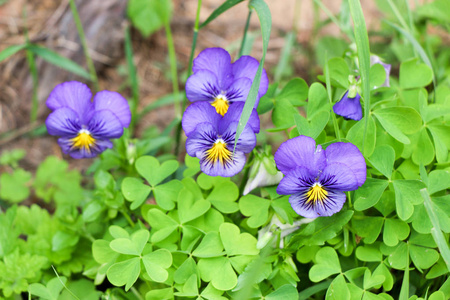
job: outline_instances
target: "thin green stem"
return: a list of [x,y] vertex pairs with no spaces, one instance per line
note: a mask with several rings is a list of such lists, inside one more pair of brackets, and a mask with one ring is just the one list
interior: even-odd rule
[[123,214],[123,215],[130,225],[132,227],[136,226],[135,225],[135,224],[132,220],[128,213],[126,212],[125,208],[119,211]]
[[[243,179],[242,177],[241,183],[239,189],[239,194],[242,195],[245,187],[247,183],[249,176],[250,168],[251,168],[249,164],[252,162],[254,155],[253,151],[251,151],[249,157],[247,161],[247,167],[244,172]],[[262,164],[261,167],[264,167]]]
[[89,49],[87,43],[80,17],[79,16],[76,5],[74,1],[75,0],[69,0],[69,2],[72,13],[74,20],[83,49],[86,58],[86,62],[91,76],[91,78],[94,83],[94,87],[96,91],[99,91],[98,77],[97,76],[93,61],[89,53]]
[[336,117],[333,111],[333,105],[332,96],[331,83],[328,64],[327,55],[325,55],[325,69],[326,83],[326,87],[329,101],[330,105],[330,111],[336,137],[338,141],[341,141],[340,133],[339,128]]
[[[200,23],[200,10],[202,2],[202,0],[198,0],[196,16],[193,32],[193,39],[191,47],[191,51],[188,65],[187,76],[188,78],[192,73],[193,60],[194,58],[197,40]],[[181,121],[180,123],[177,127],[176,132],[176,137],[175,154],[177,155],[179,152],[181,137],[181,130],[182,132]],[[187,105],[187,98],[185,94],[184,95],[182,103],[182,108],[181,112],[185,112],[184,111]]]
[[[173,38],[169,19],[165,24],[165,28],[167,40],[169,55],[170,66],[171,72],[172,81],[172,85],[174,96],[178,98],[179,96],[178,74],[177,73],[177,63],[175,50]],[[181,118],[181,110],[180,103],[177,101],[174,102],[175,112],[175,117],[177,118]]]
[[135,287],[131,287],[131,290],[134,295],[140,300],[144,300],[144,299],[137,289]]
[[139,84],[137,74],[136,67],[133,61],[133,51],[132,46],[130,28],[128,24],[125,28],[125,52],[128,69],[128,76],[130,81],[132,94],[132,103],[131,107],[132,115],[132,119],[131,123],[129,127],[130,132],[130,136],[132,136],[133,130],[136,122],[138,118],[137,112],[139,100]]
[[244,30],[243,37],[242,39],[240,48],[238,57],[241,57],[243,54],[244,49],[247,35],[248,30],[252,13],[254,11],[250,8],[249,7],[249,12],[247,17],[246,24]]

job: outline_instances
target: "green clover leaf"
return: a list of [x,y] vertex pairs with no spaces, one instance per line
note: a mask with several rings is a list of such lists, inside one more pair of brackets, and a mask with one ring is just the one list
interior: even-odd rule
[[339,259],[336,252],[333,248],[329,247],[322,247],[317,253],[315,259],[316,263],[314,265],[309,271],[309,276],[310,280],[314,282],[318,282],[330,276],[341,272],[341,268],[340,264]]

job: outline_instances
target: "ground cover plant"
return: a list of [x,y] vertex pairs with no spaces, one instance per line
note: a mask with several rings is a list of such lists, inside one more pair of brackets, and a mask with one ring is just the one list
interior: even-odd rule
[[[54,145],[65,155],[47,157],[34,172],[25,169],[21,162],[29,149],[8,150],[0,153],[0,299],[329,299],[450,299],[450,252],[449,248],[450,218],[450,94],[449,1],[442,0],[415,3],[413,9],[408,1],[376,0],[383,17],[377,30],[368,32],[361,3],[357,0],[342,1],[338,15],[332,14],[323,1],[314,1],[315,16],[322,11],[328,16],[324,22],[316,20],[316,30],[330,23],[341,31],[338,36],[315,36],[311,49],[303,49],[295,39],[297,28],[285,34],[282,52],[273,70],[265,67],[266,55],[270,48],[272,28],[271,10],[264,0],[226,0],[200,23],[200,0],[194,24],[188,65],[179,67],[171,29],[174,8],[170,0],[130,0],[127,4],[128,23],[124,32],[126,86],[131,92],[129,98],[114,90],[99,90],[99,81],[75,1],[69,0],[71,14],[85,55],[87,68],[29,39],[25,30],[25,44],[8,46],[0,52],[0,62],[25,51],[33,88],[30,122],[37,120],[39,79],[36,62],[39,58],[77,75],[74,80],[56,83],[44,102],[48,109],[44,125],[33,134],[52,135]],[[167,72],[174,91],[144,109],[139,104],[139,79],[131,39],[132,33],[147,36],[164,28],[168,52]],[[248,11],[248,19],[238,46],[225,49],[217,46],[197,49],[197,40],[204,28],[236,5]],[[136,129],[154,107],[165,106],[174,112],[174,119],[160,132],[150,127],[139,133]],[[309,78],[298,78],[289,64],[304,50],[314,65]],[[68,165],[71,158],[90,163],[83,173]],[[250,31],[249,20],[256,15],[260,25],[256,32]],[[261,37],[259,55],[250,55]]]

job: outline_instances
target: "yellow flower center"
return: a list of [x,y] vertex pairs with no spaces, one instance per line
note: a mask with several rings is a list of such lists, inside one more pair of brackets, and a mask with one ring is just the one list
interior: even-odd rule
[[80,149],[84,148],[89,154],[91,150],[91,146],[95,143],[95,138],[92,137],[89,131],[82,129],[75,138],[71,139],[72,144],[72,148],[76,148]]
[[215,164],[218,160],[222,166],[226,162],[231,162],[232,158],[232,153],[227,147],[225,142],[221,139],[218,139],[213,145],[210,149],[206,150],[206,161]]
[[226,112],[227,112],[229,107],[229,103],[225,95],[219,94],[220,95],[216,96],[214,100],[211,104],[212,106],[216,108],[216,112],[223,116],[224,116]]
[[315,203],[317,201],[324,201],[327,197],[328,193],[319,183],[315,183],[309,190],[306,194],[307,200],[307,202],[311,202]]

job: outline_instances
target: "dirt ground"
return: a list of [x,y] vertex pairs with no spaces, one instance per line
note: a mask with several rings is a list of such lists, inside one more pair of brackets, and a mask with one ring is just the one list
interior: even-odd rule
[[[24,148],[28,153],[21,166],[33,171],[49,154],[63,157],[55,138],[44,133],[33,137],[29,133],[43,124],[49,112],[45,105],[45,101],[50,91],[59,83],[69,80],[83,80],[40,59],[36,60],[39,74],[39,111],[37,123],[30,123],[30,117],[32,83],[24,51],[21,51],[0,64],[0,152],[16,148]],[[58,1],[46,0],[33,1],[19,0],[10,0],[0,6],[0,51],[9,46],[25,43],[24,32],[28,29],[31,42],[45,46],[85,66],[85,61],[67,0]],[[124,56],[123,45],[127,0],[111,0],[93,1],[76,1],[91,51],[100,80],[100,88],[121,92],[126,97],[130,97],[130,90],[124,87],[126,67]],[[133,30],[132,35],[135,61],[140,82],[140,108],[144,107],[172,91],[167,54],[167,45],[164,29],[145,39],[138,31]],[[314,19],[312,0],[267,0],[273,19],[272,33],[266,60],[266,67],[272,80],[271,69],[277,64],[284,41],[283,36],[295,26],[297,30],[297,41],[307,48],[312,34]],[[196,54],[208,47],[238,48],[248,12],[246,0],[225,13],[199,32]],[[171,26],[174,37],[179,74],[186,74],[192,39],[192,29],[194,25],[197,0],[174,0],[174,12]],[[169,106],[154,111],[146,116],[138,126],[140,130],[155,124],[161,129],[173,119],[173,108]],[[362,0],[363,8],[369,28],[377,26],[381,14],[376,7],[374,1]],[[308,70],[314,62],[310,62],[307,56],[293,58],[294,74],[308,80]],[[219,0],[203,0],[201,10],[201,20],[205,20],[223,1]],[[262,52],[262,41],[258,35],[253,46],[252,55],[259,59]],[[334,13],[338,13],[341,1],[322,1]],[[332,24],[323,28],[321,34],[339,35],[339,30]],[[256,14],[252,15],[250,32],[259,33],[259,25]],[[90,164],[90,160],[75,163],[69,156],[63,156],[78,168],[83,169]],[[327,16],[320,11],[321,20]],[[179,89],[183,90],[183,81]]]

